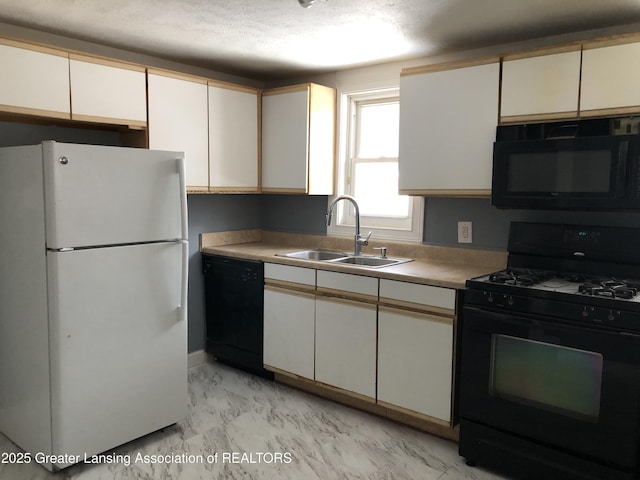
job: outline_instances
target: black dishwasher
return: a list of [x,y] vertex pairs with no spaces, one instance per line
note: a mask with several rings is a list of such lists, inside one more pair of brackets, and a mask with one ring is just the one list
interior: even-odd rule
[[208,353],[212,355],[219,361],[268,378],[273,378],[272,374],[263,369],[263,302],[264,268],[263,263],[259,261],[243,260],[214,255],[202,254],[205,293],[206,331],[206,348]]

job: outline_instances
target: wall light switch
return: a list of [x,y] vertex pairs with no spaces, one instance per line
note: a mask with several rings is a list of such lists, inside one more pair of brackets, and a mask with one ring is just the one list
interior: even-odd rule
[[472,222],[468,221],[459,221],[458,224],[458,243],[472,243]]

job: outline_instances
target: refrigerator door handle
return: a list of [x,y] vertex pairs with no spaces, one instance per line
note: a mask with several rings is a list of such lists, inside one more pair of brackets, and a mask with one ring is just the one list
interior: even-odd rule
[[186,184],[185,163],[184,158],[178,158],[177,163],[178,171],[180,179],[181,215],[181,220],[182,240],[188,240],[188,224],[187,207]]
[[181,295],[180,304],[178,307],[178,322],[182,321],[186,321],[187,317],[188,293],[188,274],[189,252],[189,244],[187,240],[180,241],[182,245],[182,257],[181,280]]

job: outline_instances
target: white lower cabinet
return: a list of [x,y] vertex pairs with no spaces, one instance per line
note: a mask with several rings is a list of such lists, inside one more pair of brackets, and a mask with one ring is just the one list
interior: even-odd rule
[[274,287],[266,286],[264,292],[264,330],[263,361],[265,368],[270,369],[274,368],[313,380],[314,376],[315,298],[314,294],[287,290]]
[[441,426],[451,427],[454,344],[455,289],[349,274],[266,263],[264,301],[264,363],[266,369],[293,376],[303,377],[314,382],[314,387],[329,387],[349,396],[385,407],[388,412],[395,411]]
[[378,401],[397,406],[426,415],[448,425],[451,418],[452,372],[453,346],[453,320],[449,318],[385,307],[380,307],[378,317]]
[[316,362],[316,381],[375,399],[376,389],[376,325],[377,309],[375,305],[344,299],[316,296],[315,358]]

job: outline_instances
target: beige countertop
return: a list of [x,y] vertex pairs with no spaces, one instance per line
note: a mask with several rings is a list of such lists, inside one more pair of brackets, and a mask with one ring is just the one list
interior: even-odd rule
[[381,268],[372,268],[276,256],[276,254],[316,248],[341,251],[351,253],[353,248],[353,240],[348,238],[280,233],[257,230],[246,230],[233,232],[206,233],[201,235],[200,248],[202,253],[221,255],[237,258],[253,260],[376,277],[458,289],[464,288],[466,279],[484,275],[504,268],[506,264],[506,252],[393,242],[371,241],[369,246],[362,249],[364,254],[374,254],[372,248],[376,246],[387,246],[389,258],[410,258],[414,261]]

